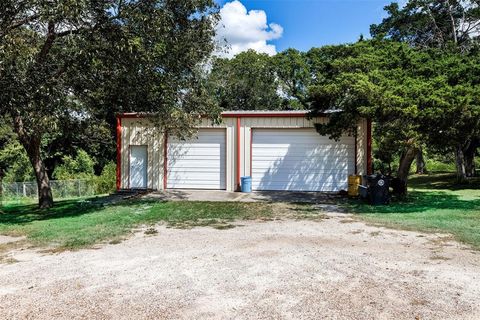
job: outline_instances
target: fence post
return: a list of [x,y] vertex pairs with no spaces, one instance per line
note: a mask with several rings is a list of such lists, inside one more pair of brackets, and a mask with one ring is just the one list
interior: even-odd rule
[[3,205],[3,182],[4,172],[2,168],[0,168],[0,207],[4,206]]
[[26,187],[25,182],[22,182],[22,187],[23,197],[26,197]]
[[78,197],[81,197],[80,182],[80,180],[77,180],[77,185],[78,193]]

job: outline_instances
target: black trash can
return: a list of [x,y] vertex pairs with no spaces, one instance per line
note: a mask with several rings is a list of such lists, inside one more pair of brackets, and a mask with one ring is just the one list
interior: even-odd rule
[[390,183],[390,179],[386,176],[379,174],[376,174],[367,176],[368,194],[368,199],[370,204],[375,205],[384,205],[389,204],[390,200],[390,195],[389,191]]

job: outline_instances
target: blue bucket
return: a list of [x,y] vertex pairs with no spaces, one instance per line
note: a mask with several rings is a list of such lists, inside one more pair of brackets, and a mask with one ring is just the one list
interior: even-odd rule
[[243,176],[245,177],[241,177],[241,191],[243,192],[247,192],[247,193],[252,191],[252,178],[249,176]]

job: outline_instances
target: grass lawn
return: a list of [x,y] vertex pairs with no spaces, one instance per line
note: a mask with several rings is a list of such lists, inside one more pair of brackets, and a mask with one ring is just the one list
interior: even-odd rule
[[[134,229],[140,225],[153,225],[159,222],[164,222],[170,226],[184,228],[209,225],[218,229],[234,227],[231,222],[235,220],[258,219],[271,219],[277,216],[287,214],[289,218],[302,219],[315,219],[322,218],[322,213],[308,205],[291,204],[284,213],[281,208],[265,203],[209,202],[168,202],[137,200],[122,201],[115,204],[109,204],[106,197],[58,201],[53,209],[45,210],[38,210],[35,205],[13,205],[0,208],[0,235],[25,236],[30,244],[60,249],[76,249],[107,241],[114,242],[121,241]],[[480,249],[480,179],[463,186],[456,185],[452,176],[445,174],[411,177],[409,197],[403,201],[394,201],[388,206],[372,206],[349,200],[346,205],[349,210],[365,221],[390,227],[429,232],[443,232],[452,234],[456,239]]]
[[47,210],[38,210],[35,205],[21,205],[0,208],[4,212],[0,216],[0,235],[26,236],[29,243],[39,246],[48,246],[59,249],[71,248],[72,249],[90,246],[96,243],[107,241],[118,242],[139,225],[148,225],[163,221],[169,225],[177,227],[186,227],[208,225],[219,228],[233,227],[227,222],[237,219],[253,219],[270,217],[272,213],[271,205],[258,203],[212,202],[167,202],[131,200],[109,205],[104,202],[102,198],[92,198],[80,200],[60,201],[56,203],[54,208]]
[[349,209],[368,222],[385,225],[385,226],[410,230],[433,232],[443,232],[452,234],[456,240],[469,244],[480,250],[480,179],[476,179],[465,185],[457,185],[452,174],[432,174],[432,175],[414,176],[409,180],[409,194],[407,199],[402,201],[394,201],[388,206],[372,206],[352,201],[348,204]]

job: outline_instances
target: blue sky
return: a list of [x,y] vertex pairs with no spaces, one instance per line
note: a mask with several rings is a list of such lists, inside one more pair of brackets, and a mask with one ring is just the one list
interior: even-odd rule
[[[393,0],[250,0],[239,0],[246,9],[248,15],[250,10],[261,10],[265,12],[267,24],[273,23],[277,24],[283,28],[281,35],[277,33],[265,39],[267,43],[274,46],[277,52],[282,51],[290,47],[305,51],[313,47],[328,44],[335,44],[355,41],[359,38],[360,34],[369,35],[369,25],[380,22],[385,15],[383,7]],[[216,0],[221,7],[232,1]],[[271,28],[267,27],[264,31],[268,32]],[[225,37],[229,38],[227,29]],[[242,34],[249,33],[245,30]],[[266,53],[271,49],[265,49]]]

